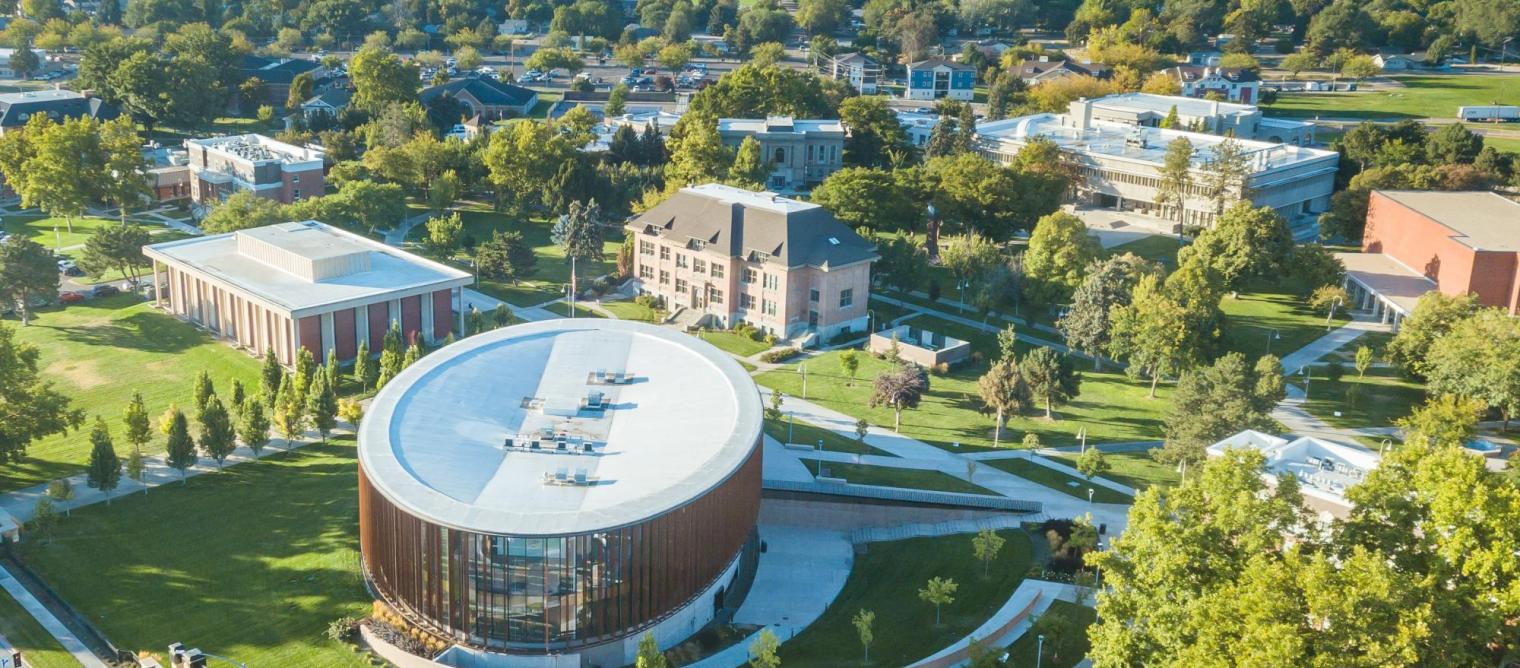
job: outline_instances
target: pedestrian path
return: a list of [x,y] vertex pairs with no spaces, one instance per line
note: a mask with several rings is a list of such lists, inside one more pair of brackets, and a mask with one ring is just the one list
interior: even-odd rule
[[[994,334],[1001,331],[1001,327],[953,314],[946,311],[930,308],[895,298],[881,295],[873,295],[871,299],[877,299],[889,304],[918,311],[928,315],[973,328],[981,332]],[[1092,356],[1076,350],[1056,341],[1027,334],[1021,329],[1015,333],[1018,339],[1027,343],[1050,348],[1056,351],[1090,359]],[[1023,322],[1008,316],[999,316],[1003,322],[1017,324]],[[1112,366],[1123,367],[1121,363],[1104,357],[1103,363]]]
[[1280,358],[1285,375],[1297,374],[1304,367],[1315,363],[1349,344],[1364,334],[1371,332],[1386,332],[1391,330],[1389,326],[1374,319],[1369,314],[1353,312],[1351,321],[1342,326],[1331,331],[1305,346]]
[[82,665],[88,668],[107,668],[107,664],[102,661],[71,631],[21,584],[7,568],[0,564],[0,586],[51,635]]

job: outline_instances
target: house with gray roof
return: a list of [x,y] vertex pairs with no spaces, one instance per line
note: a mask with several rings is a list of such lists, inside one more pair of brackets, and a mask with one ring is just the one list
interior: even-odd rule
[[72,118],[91,117],[102,121],[114,119],[119,115],[118,109],[99,98],[88,97],[73,90],[53,90],[27,91],[0,94],[0,134],[24,126],[32,117],[42,114],[56,121]]
[[464,106],[467,117],[479,115],[484,120],[488,121],[527,116],[537,104],[538,94],[533,90],[485,76],[473,76],[449,81],[444,84],[423,89],[418,96],[425,107],[440,96],[453,98]]
[[781,338],[829,340],[842,333],[867,331],[871,264],[878,259],[875,247],[819,205],[719,184],[685,187],[667,200],[631,220],[625,226],[637,239],[634,268],[641,292],[659,296],[670,310],[692,310],[702,315],[694,321],[729,328],[742,321]]

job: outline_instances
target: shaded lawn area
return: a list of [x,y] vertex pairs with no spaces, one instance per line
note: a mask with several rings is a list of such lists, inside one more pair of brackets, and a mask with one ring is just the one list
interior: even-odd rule
[[[558,301],[546,305],[542,308],[551,312],[564,317],[571,317],[571,307],[568,302]],[[579,318],[605,318],[602,314],[589,308],[583,304],[577,303],[574,308],[574,317]]]
[[[1148,385],[1115,372],[1095,373],[1089,363],[1077,362],[1083,376],[1080,395],[1067,405],[1057,407],[1055,420],[1044,419],[1042,410],[1009,418],[1002,445],[1017,443],[1025,433],[1034,432],[1048,445],[1075,444],[1077,430],[1086,428],[1088,443],[1161,439],[1162,435],[1162,413],[1172,388],[1162,385],[1155,400],[1148,398]],[[903,411],[901,434],[955,452],[957,442],[963,450],[992,448],[993,417],[983,414],[976,381],[986,368],[985,363],[963,366],[944,376],[929,375],[929,388],[918,408]],[[869,407],[873,378],[891,369],[889,362],[861,353],[858,373],[853,381],[841,371],[836,350],[808,360],[808,400],[853,417],[863,417],[876,426],[892,429],[894,412],[885,406]],[[795,363],[757,375],[755,381],[766,387],[777,389],[790,396],[800,396],[802,382]],[[916,323],[929,328],[922,317]]]
[[[1156,462],[1146,451],[1131,452],[1103,453],[1104,460],[1111,468],[1100,476],[1138,490],[1142,490],[1155,486],[1166,488],[1179,484],[1180,476],[1174,467]],[[1073,453],[1062,453],[1058,455],[1045,455],[1073,467],[1076,466],[1077,455]]]
[[[1054,668],[1070,668],[1081,661],[1090,647],[1085,630],[1096,621],[1096,611],[1092,608],[1061,600],[1055,600],[1042,615],[1054,615],[1066,617],[1074,621],[1073,631],[1079,638],[1079,651],[1064,655],[1057,656],[1054,652],[1054,643],[1046,642],[1039,666]],[[1008,647],[1009,659],[1006,665],[1013,666],[1034,666],[1039,645],[1037,633],[1026,633]]]
[[[1027,534],[1017,529],[997,532],[1007,542],[984,574],[984,565],[973,556],[972,535],[956,535],[867,544],[865,553],[857,555],[846,585],[824,614],[801,634],[781,645],[779,654],[785,667],[862,665],[861,645],[851,619],[863,608],[876,614],[870,665],[903,666],[923,658],[964,637],[1004,605],[1027,573],[1032,561],[1032,544]],[[918,593],[932,577],[948,578],[959,584],[953,602],[942,607],[940,624],[936,625],[934,607],[918,598]]]
[[698,333],[698,337],[720,349],[739,357],[748,357],[765,351],[773,346],[762,341],[758,341],[746,335],[730,331],[718,331],[704,330]]
[[[1225,316],[1221,343],[1224,350],[1240,352],[1253,359],[1269,352],[1280,357],[1297,350],[1326,334],[1326,313],[1310,311],[1299,295],[1286,292],[1242,292],[1234,299],[1227,294],[1219,304]],[[1344,308],[1338,308],[1331,327],[1337,327],[1350,321]],[[1297,370],[1285,369],[1290,373]]]
[[1394,121],[1407,118],[1455,118],[1460,105],[1520,104],[1520,76],[1425,75],[1397,77],[1404,87],[1349,93],[1290,93],[1280,95],[1275,103],[1263,109],[1268,116],[1352,118]]
[[[122,281],[129,277],[118,269],[113,268],[99,276],[88,274],[81,276],[73,277],[74,281],[83,284],[93,284]],[[160,227],[153,227],[146,224],[142,226],[149,229],[151,235],[150,242],[156,244],[188,238],[193,236],[176,230]],[[152,267],[139,268],[139,279],[145,284],[150,284],[152,277]],[[63,251],[62,255],[76,259],[83,254],[83,248]]]
[[[248,391],[257,391],[260,361],[211,337],[194,326],[157,311],[135,295],[125,294],[39,312],[30,326],[21,327],[16,320],[8,320],[20,339],[39,348],[39,370],[57,388],[70,396],[74,406],[85,410],[87,423],[97,414],[105,417],[117,441],[118,453],[126,455],[121,416],[134,391],[142,392],[146,408],[155,425],[154,439],[144,449],[148,452],[162,452],[164,439],[156,430],[157,418],[174,402],[184,409],[192,407],[194,379],[201,370],[209,372],[219,392],[228,392],[233,378],[240,379]],[[13,490],[81,471],[87,462],[90,447],[87,432],[73,431],[32,442],[23,462],[0,468],[0,491]]]
[[[1403,377],[1397,369],[1389,367],[1369,368],[1364,378],[1359,378],[1349,363],[1345,375],[1338,381],[1332,382],[1324,375],[1325,365],[1314,366],[1308,390],[1309,397],[1305,407],[1309,412],[1332,426],[1348,428],[1393,426],[1393,421],[1407,416],[1426,400],[1426,393],[1421,383]],[[1302,385],[1302,376],[1295,376],[1295,381]]]
[[1176,267],[1178,252],[1182,246],[1175,237],[1160,235],[1152,235],[1112,247],[1107,250],[1108,256],[1114,256],[1131,253],[1143,258],[1161,263],[1169,270]]
[[652,308],[630,301],[607,301],[600,304],[602,308],[610,312],[619,319],[657,323],[663,320],[665,314]]
[[868,308],[870,312],[872,325],[875,329],[879,330],[889,323],[910,314],[917,313],[916,310],[909,309],[885,302],[878,299],[870,299]]
[[1091,482],[1083,478],[1069,475],[1042,465],[1023,459],[996,459],[983,462],[996,468],[1067,494],[1082,500],[1088,500],[1088,488],[1093,490],[1092,502],[1097,503],[1129,504],[1133,502],[1133,497]]
[[5,591],[0,590],[0,635],[14,649],[22,653],[25,665],[40,668],[77,668],[81,664],[70,654]]
[[21,557],[63,597],[123,649],[159,651],[178,640],[255,666],[364,666],[363,656],[323,637],[327,624],[340,616],[364,616],[371,605],[359,569],[355,448],[350,438],[266,456],[263,462],[246,464],[116,500],[109,506],[96,503],[61,523],[50,543],[30,541],[21,544]]
[[3,217],[0,228],[11,234],[24,236],[49,249],[56,250],[82,244],[100,228],[119,224],[119,219],[87,216],[80,216],[73,219],[72,232],[68,228],[66,219],[60,216],[50,217],[40,214],[23,214]]
[[[789,442],[817,446],[821,440],[825,451],[890,456],[894,456],[887,452],[873,447],[855,439],[847,437],[805,421],[784,418],[780,420],[764,419],[764,431],[766,435],[784,444]],[[786,409],[784,404],[781,410],[785,413]]]
[[843,478],[852,484],[890,487],[993,496],[999,495],[995,492],[940,471],[911,469],[882,466],[811,460],[803,456],[803,463],[816,475],[821,475],[818,469],[821,464],[822,476]]
[[[561,248],[551,240],[552,219],[534,218],[523,220],[482,207],[459,210],[464,227],[462,237],[477,243],[489,240],[494,231],[519,231],[526,244],[533,248],[537,259],[532,275],[517,284],[487,280],[480,280],[480,291],[518,306],[533,306],[565,295],[564,290],[570,279],[570,266]],[[582,284],[589,285],[590,278],[615,271],[615,258],[623,239],[622,231],[614,226],[604,228],[604,260],[597,262],[578,262],[576,269]],[[411,249],[439,260],[436,254],[421,245],[427,234],[425,225],[417,225],[408,233],[408,240],[418,247]],[[409,214],[414,215],[427,213],[425,206],[413,205]]]

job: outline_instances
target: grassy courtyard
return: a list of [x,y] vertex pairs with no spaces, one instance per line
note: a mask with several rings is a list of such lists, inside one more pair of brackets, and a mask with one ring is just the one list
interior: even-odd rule
[[1182,246],[1174,236],[1152,235],[1109,248],[1107,252],[1110,256],[1132,253],[1140,257],[1160,263],[1169,269],[1176,268],[1178,252]]
[[[1354,369],[1347,365],[1345,375],[1338,381],[1331,382],[1324,374],[1326,366],[1321,365],[1314,368],[1308,390],[1309,397],[1305,407],[1312,414],[1335,427],[1352,428],[1393,426],[1393,421],[1407,416],[1426,400],[1426,393],[1421,383],[1404,378],[1397,369],[1389,367],[1370,368],[1364,377],[1359,378]],[[1301,378],[1296,380],[1302,386]]]
[[[764,431],[766,435],[784,444],[789,442],[817,446],[821,441],[824,451],[891,456],[890,453],[880,450],[853,438],[847,437],[805,421],[785,418],[778,420],[764,420]],[[784,405],[782,409],[784,414],[786,409]]]
[[1424,75],[1397,77],[1403,87],[1345,93],[1305,93],[1280,95],[1277,102],[1263,109],[1268,116],[1349,119],[1398,120],[1408,118],[1455,118],[1459,105],[1520,104],[1520,76],[1476,75]]
[[600,304],[603,309],[610,312],[619,319],[656,323],[660,322],[665,316],[664,312],[630,301],[607,301]]
[[996,496],[997,493],[943,472],[934,470],[924,470],[835,462],[819,462],[803,457],[802,462],[817,476],[820,463],[824,476],[842,478],[853,484],[926,490],[933,491]]
[[[1138,490],[1143,490],[1153,486],[1170,487],[1180,483],[1180,475],[1175,467],[1157,462],[1145,451],[1132,451],[1130,452],[1104,453],[1103,458],[1110,468],[1102,477]],[[1077,457],[1075,453],[1064,453],[1057,455],[1046,456],[1075,468]]]
[[740,333],[729,331],[704,331],[699,332],[698,337],[720,349],[739,357],[748,357],[769,349],[771,345]]
[[[1249,358],[1258,357],[1269,352],[1280,357],[1303,347],[1327,333],[1325,313],[1312,311],[1304,304],[1303,298],[1289,292],[1273,291],[1243,292],[1233,298],[1227,295],[1221,300],[1220,307],[1224,314],[1224,320],[1222,345],[1224,350],[1244,353]],[[1350,320],[1343,309],[1337,309],[1332,328]]]
[[995,459],[983,463],[1082,500],[1088,500],[1088,489],[1094,490],[1091,499],[1094,503],[1105,503],[1128,504],[1133,503],[1133,498],[1123,493],[1091,482],[1083,478],[1066,474],[1046,466],[1023,459]]
[[[1067,601],[1055,600],[1042,616],[1060,616],[1070,619],[1070,626],[1063,627],[1077,635],[1076,645],[1079,651],[1058,655],[1054,652],[1054,643],[1048,643],[1038,663],[1043,668],[1070,668],[1080,662],[1085,656],[1090,644],[1087,639],[1086,629],[1096,621],[1096,610]],[[1008,648],[1010,658],[1006,665],[1022,667],[1036,665],[1036,652],[1040,649],[1036,633],[1025,633]]]
[[[184,407],[192,405],[194,379],[200,370],[209,372],[219,389],[225,391],[235,377],[256,391],[259,360],[216,340],[188,324],[157,311],[134,295],[119,295],[40,312],[29,327],[21,327],[17,321],[8,320],[5,325],[14,327],[20,339],[40,349],[39,369],[91,419],[97,414],[105,417],[116,435],[118,452],[125,452],[120,417],[134,390],[142,392],[148,413],[156,421],[172,402]],[[88,460],[89,445],[86,432],[73,431],[67,434],[50,436],[30,444],[25,461],[0,469],[0,492],[17,489],[78,472]],[[146,448],[154,453],[163,449],[162,438],[156,438]]]
[[[1077,430],[1086,428],[1088,443],[1161,439],[1161,413],[1171,389],[1163,384],[1156,399],[1147,398],[1148,384],[1131,380],[1117,372],[1094,373],[1088,363],[1077,362],[1083,376],[1080,395],[1067,405],[1056,407],[1056,420],[1046,420],[1041,410],[1009,418],[1002,445],[1018,442],[1025,433],[1035,432],[1046,445],[1075,444]],[[946,375],[930,375],[929,388],[918,408],[903,411],[901,434],[950,450],[993,447],[993,419],[981,412],[976,380],[986,368],[985,364],[964,366]],[[837,351],[825,353],[808,361],[808,400],[847,415],[864,418],[878,427],[892,428],[894,411],[886,407],[868,407],[873,378],[890,369],[890,363],[866,354],[859,355],[859,370],[852,380],[840,369]],[[789,396],[801,396],[801,379],[796,363],[755,376],[759,384],[782,391]]]
[[[531,276],[517,284],[486,280],[480,282],[480,291],[518,306],[531,306],[564,296],[564,290],[570,279],[570,267],[560,247],[551,240],[552,219],[538,219],[520,220],[485,207],[473,207],[459,211],[464,227],[463,237],[478,242],[489,241],[494,231],[518,231],[523,235],[525,243],[533,248],[537,261]],[[592,277],[608,273],[614,269],[616,254],[623,240],[621,229],[609,226],[604,231],[604,261],[577,264],[576,270],[581,281],[587,284]],[[420,243],[427,238],[426,225],[417,225],[409,232],[408,241]],[[414,207],[410,213],[414,215],[426,213],[426,208]],[[418,249],[431,256],[437,257],[429,251]]]
[[323,637],[327,623],[344,615],[363,616],[370,605],[359,571],[355,450],[351,439],[268,456],[262,463],[246,464],[151,491],[83,509],[61,523],[50,542],[28,541],[20,547],[25,562],[120,647],[163,653],[168,644],[178,641],[255,666],[368,666],[361,656]]
[[11,647],[22,653],[27,666],[38,668],[77,668],[80,664],[6,592],[0,589],[0,634]]
[[84,244],[93,233],[102,227],[119,224],[119,219],[87,216],[75,217],[72,222],[72,232],[68,226],[68,222],[62,217],[50,217],[40,214],[23,214],[3,217],[0,228],[8,233],[26,237],[49,249],[56,250]]
[[[984,565],[973,556],[972,535],[954,535],[869,544],[866,553],[858,555],[843,590],[822,616],[798,636],[782,645],[779,653],[785,667],[863,665],[857,633],[850,621],[862,608],[876,613],[870,665],[901,666],[925,657],[972,632],[1007,601],[1033,562],[1031,539],[1019,529],[998,532],[1007,542],[984,574]],[[942,607],[940,624],[935,624],[934,607],[920,600],[917,593],[931,577],[949,578],[959,585],[953,602]]]

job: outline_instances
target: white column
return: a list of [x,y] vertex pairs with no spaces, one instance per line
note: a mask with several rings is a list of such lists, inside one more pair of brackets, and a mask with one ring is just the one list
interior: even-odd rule
[[456,302],[458,308],[456,317],[457,321],[454,331],[457,337],[464,337],[464,319],[465,307],[463,291],[463,287],[454,288],[454,293],[457,297]]
[[321,358],[317,361],[323,363],[329,353],[336,345],[334,314],[331,312],[321,314],[320,319],[321,345]]
[[364,305],[355,308],[356,346],[362,344],[370,349],[369,334],[369,305]]
[[397,328],[401,326],[402,319],[401,310],[401,300],[397,299],[392,299],[389,303],[388,309],[389,313],[389,326]]
[[421,295],[421,314],[422,340],[430,344],[435,342],[433,323],[433,302],[434,294],[430,291]]

